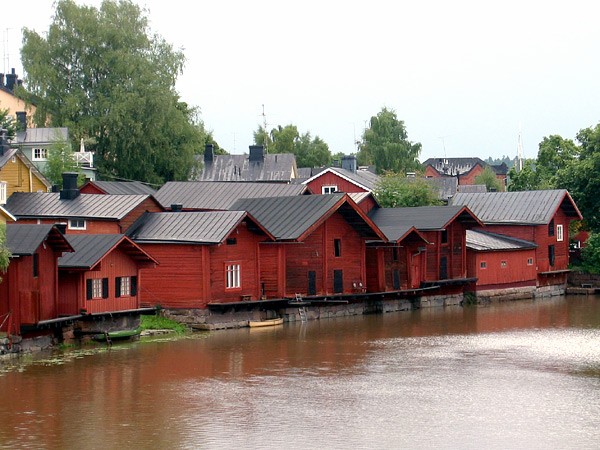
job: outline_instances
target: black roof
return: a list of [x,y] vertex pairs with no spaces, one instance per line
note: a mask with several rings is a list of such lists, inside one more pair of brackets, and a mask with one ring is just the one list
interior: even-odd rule
[[224,241],[227,237],[248,215],[242,211],[196,211],[184,212],[145,213],[130,229],[127,235],[137,242],[148,243],[181,243],[204,244],[218,244]]
[[165,208],[169,208],[174,204],[181,204],[185,210],[228,210],[239,198],[254,198],[301,195],[305,193],[307,189],[305,185],[263,182],[259,183],[249,182],[218,182],[214,181],[184,182],[171,181],[162,186],[155,195],[156,200]]
[[155,194],[156,190],[143,183],[136,181],[91,181],[87,183],[95,186],[106,194],[119,195],[142,194],[151,195]]
[[369,216],[378,227],[383,230],[388,237],[404,233],[411,227],[415,227],[418,231],[435,230],[444,230],[450,222],[456,218],[475,224],[479,224],[477,220],[468,209],[462,206],[424,206],[422,207],[388,208],[376,208],[370,211]]
[[310,229],[320,223],[336,211],[340,212],[343,216],[362,236],[375,239],[383,238],[382,233],[371,222],[368,218],[364,217],[353,201],[346,194],[330,194],[326,195],[316,195],[269,198],[241,199],[234,203],[230,209],[235,210],[247,211],[278,240],[302,240]]
[[477,230],[467,230],[466,235],[466,242],[467,248],[476,251],[505,251],[531,249],[537,248],[537,244],[532,242],[500,234]]
[[42,217],[53,218],[109,219],[120,220],[150,196],[148,195],[113,195],[91,194],[81,194],[74,199],[60,199],[60,193],[35,193],[15,192],[9,198],[6,204],[6,209],[17,218],[38,218]]
[[43,242],[48,242],[55,250],[67,252],[73,251],[73,249],[64,236],[54,225],[48,224],[23,224],[13,223],[6,226],[6,244],[13,256],[20,256],[33,255]]
[[120,234],[79,234],[77,235],[66,235],[69,242],[75,250],[75,252],[63,256],[58,260],[59,268],[69,268],[92,269],[108,253],[113,249],[120,246],[132,259],[147,261],[154,261],[151,257],[124,235]]

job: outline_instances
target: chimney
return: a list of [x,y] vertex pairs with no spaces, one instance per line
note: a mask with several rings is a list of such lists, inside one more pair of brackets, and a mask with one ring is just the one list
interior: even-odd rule
[[7,130],[5,129],[0,129],[0,156],[4,156],[7,151],[8,153],[8,151],[10,147],[8,143],[7,136]]
[[172,203],[170,207],[172,212],[181,212],[183,208],[183,204],[181,203],[174,203],[173,205]]
[[342,168],[352,172],[356,174],[357,168],[357,163],[356,156],[352,155],[346,155],[342,157]]
[[66,172],[62,174],[63,182],[63,188],[60,192],[60,200],[72,200],[78,197],[80,193],[77,185],[78,173],[74,172]]
[[11,73],[6,75],[6,84],[5,86],[8,90],[13,91],[15,86],[17,83],[17,76],[15,72],[15,71],[14,67],[11,72]]
[[67,224],[65,223],[55,223],[54,225],[63,235],[66,234]]
[[6,87],[5,86],[5,80],[4,82],[5,78],[5,74],[4,73],[0,73],[0,88]]
[[264,147],[261,145],[251,145],[253,146],[249,146],[249,161],[252,162],[263,162],[264,160]]
[[27,129],[27,113],[24,111],[17,111],[16,114],[17,122],[20,131],[26,131]]
[[204,158],[204,163],[207,164],[211,164],[214,160],[214,148],[213,144],[207,144],[205,145]]

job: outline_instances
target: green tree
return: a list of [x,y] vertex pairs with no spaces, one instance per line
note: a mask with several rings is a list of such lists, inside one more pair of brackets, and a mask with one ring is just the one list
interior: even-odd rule
[[501,191],[502,187],[501,183],[496,177],[496,173],[490,167],[486,167],[482,173],[475,177],[475,184],[485,185],[488,192],[497,191]]
[[571,194],[582,214],[589,230],[600,234],[600,124],[593,127],[580,130],[576,137],[579,144],[579,156],[568,163],[566,167],[559,170],[556,187],[567,189]]
[[62,188],[62,174],[65,172],[80,172],[80,177],[84,177],[83,173],[81,173],[77,165],[74,153],[69,142],[63,141],[55,141],[50,146],[48,150],[48,159],[43,172],[46,177],[55,185]]
[[590,233],[588,240],[586,242],[586,246],[582,248],[582,263],[581,265],[585,272],[596,274],[600,274],[600,233]]
[[441,205],[436,193],[430,184],[429,184],[422,178],[408,178],[397,174],[389,173],[381,177],[380,180],[374,190],[374,194],[377,200],[382,207],[413,207],[418,206]]
[[15,120],[11,118],[7,109],[0,109],[0,130],[6,130],[6,136],[7,140],[11,140],[15,137],[16,133],[16,124]]
[[42,125],[49,118],[52,126],[67,126],[74,141],[91,138],[95,141],[95,162],[101,175],[159,183],[169,180],[186,180],[195,163],[194,153],[202,151],[205,140],[203,129],[195,119],[198,111],[181,102],[175,88],[175,82],[183,67],[184,55],[158,36],[150,34],[145,10],[128,0],[116,1],[104,0],[99,9],[76,4],[73,0],[58,0],[52,22],[47,33],[41,34],[25,28],[21,53],[29,94],[26,99],[36,104],[35,122]]
[[523,170],[517,171],[515,167],[511,168],[508,174],[509,183],[508,188],[509,191],[518,191],[535,190],[539,189],[538,173],[535,166],[536,160],[534,159],[528,159],[523,162]]
[[421,144],[409,142],[407,134],[403,121],[398,120],[395,111],[384,108],[376,115],[371,118],[369,127],[365,131],[357,158],[359,165],[375,165],[378,173],[390,172],[403,173],[415,171],[419,166],[418,156],[421,150]]
[[289,153],[296,155],[296,162],[298,167],[318,167],[330,164],[332,160],[331,153],[327,144],[318,136],[312,137],[309,131],[301,135],[295,125],[290,124],[283,127],[280,125],[273,129],[267,134],[263,126],[259,126],[254,133],[254,141],[255,145],[262,145],[266,147],[268,153],[276,154]]
[[[6,273],[10,262],[11,253],[7,246],[6,241],[6,224],[0,224],[0,273]],[[2,281],[2,277],[0,275],[0,282]]]
[[539,146],[536,168],[539,189],[551,189],[556,187],[560,178],[561,171],[576,161],[579,154],[579,149],[575,143],[569,139],[565,139],[557,135],[552,135],[543,139]]

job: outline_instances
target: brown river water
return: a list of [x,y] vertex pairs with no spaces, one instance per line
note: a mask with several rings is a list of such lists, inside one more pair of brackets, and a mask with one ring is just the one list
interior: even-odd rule
[[182,337],[151,338],[128,344],[45,353],[0,363],[0,449],[145,449],[312,448],[351,449],[392,448],[600,449],[600,297],[574,296],[473,307],[454,307],[297,323],[268,328],[198,333]]

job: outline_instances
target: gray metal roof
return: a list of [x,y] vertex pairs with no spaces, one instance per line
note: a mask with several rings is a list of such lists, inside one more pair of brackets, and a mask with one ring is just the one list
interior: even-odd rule
[[264,182],[259,183],[247,182],[174,182],[167,183],[156,192],[155,198],[165,208],[169,208],[173,204],[182,204],[184,210],[228,210],[239,198],[254,198],[301,195],[307,190],[306,186]]
[[114,248],[119,248],[130,257],[137,261],[156,261],[123,234],[81,234],[79,235],[67,235],[65,236],[76,252],[63,255],[58,261],[59,268],[64,269],[72,268],[75,269],[91,269],[97,264]]
[[[458,185],[456,191],[456,192],[465,193],[486,193],[487,191],[487,186],[485,185]],[[444,179],[448,179],[446,178],[441,178]]]
[[290,182],[296,175],[296,164],[295,155],[291,154],[264,154],[264,161],[255,161],[251,162],[248,155],[215,155],[212,163],[205,164],[200,173],[195,177],[195,181],[269,181]]
[[365,220],[346,199],[346,194],[330,194],[326,195],[311,195],[287,197],[247,199],[240,199],[230,209],[246,211],[262,225],[278,240],[295,240],[302,239],[304,234],[335,211],[339,211],[345,219],[364,237],[380,238],[378,230],[374,230],[373,225]]
[[107,194],[116,195],[144,194],[148,195],[152,195],[156,193],[156,190],[138,181],[91,181],[88,183],[94,185]]
[[136,242],[153,243],[151,242],[172,243],[217,244],[222,242],[247,215],[244,211],[213,211],[203,212],[193,211],[191,212],[180,212],[146,213],[129,229],[128,236]]
[[24,256],[33,254],[43,242],[47,241],[51,245],[58,250],[67,251],[72,251],[71,247],[63,236],[54,225],[48,224],[22,224],[14,223],[6,225],[6,243],[8,248],[14,256]]
[[59,141],[68,141],[68,128],[62,127],[60,128],[29,128],[24,131],[18,131],[16,137],[16,143],[19,144],[31,145],[38,144],[47,144]]
[[67,239],[75,250],[75,252],[67,254],[58,259],[59,268],[91,268],[99,262],[109,250],[116,246],[124,237],[124,235],[118,234],[84,234],[80,235],[66,235]]
[[563,208],[568,217],[582,218],[575,204],[566,190],[539,190],[537,191],[505,192],[475,193],[457,193],[452,200],[452,205],[465,205],[483,222],[487,224],[519,224],[536,225],[549,224],[559,207]]
[[515,250],[532,249],[537,247],[536,243],[499,234],[481,231],[467,230],[466,235],[466,242],[467,248],[477,251],[506,251]]
[[16,192],[11,195],[6,204],[6,209],[17,218],[59,218],[108,219],[117,220],[121,219],[150,196],[146,195],[115,195],[81,194],[73,200],[60,199],[59,193],[28,193]]
[[378,227],[392,240],[397,240],[396,236],[404,234],[409,228],[414,226],[418,231],[435,230],[440,230],[445,229],[450,222],[455,218],[472,222],[477,222],[468,210],[463,210],[463,206],[425,206],[423,207],[387,208],[376,208],[370,211],[369,216]]

